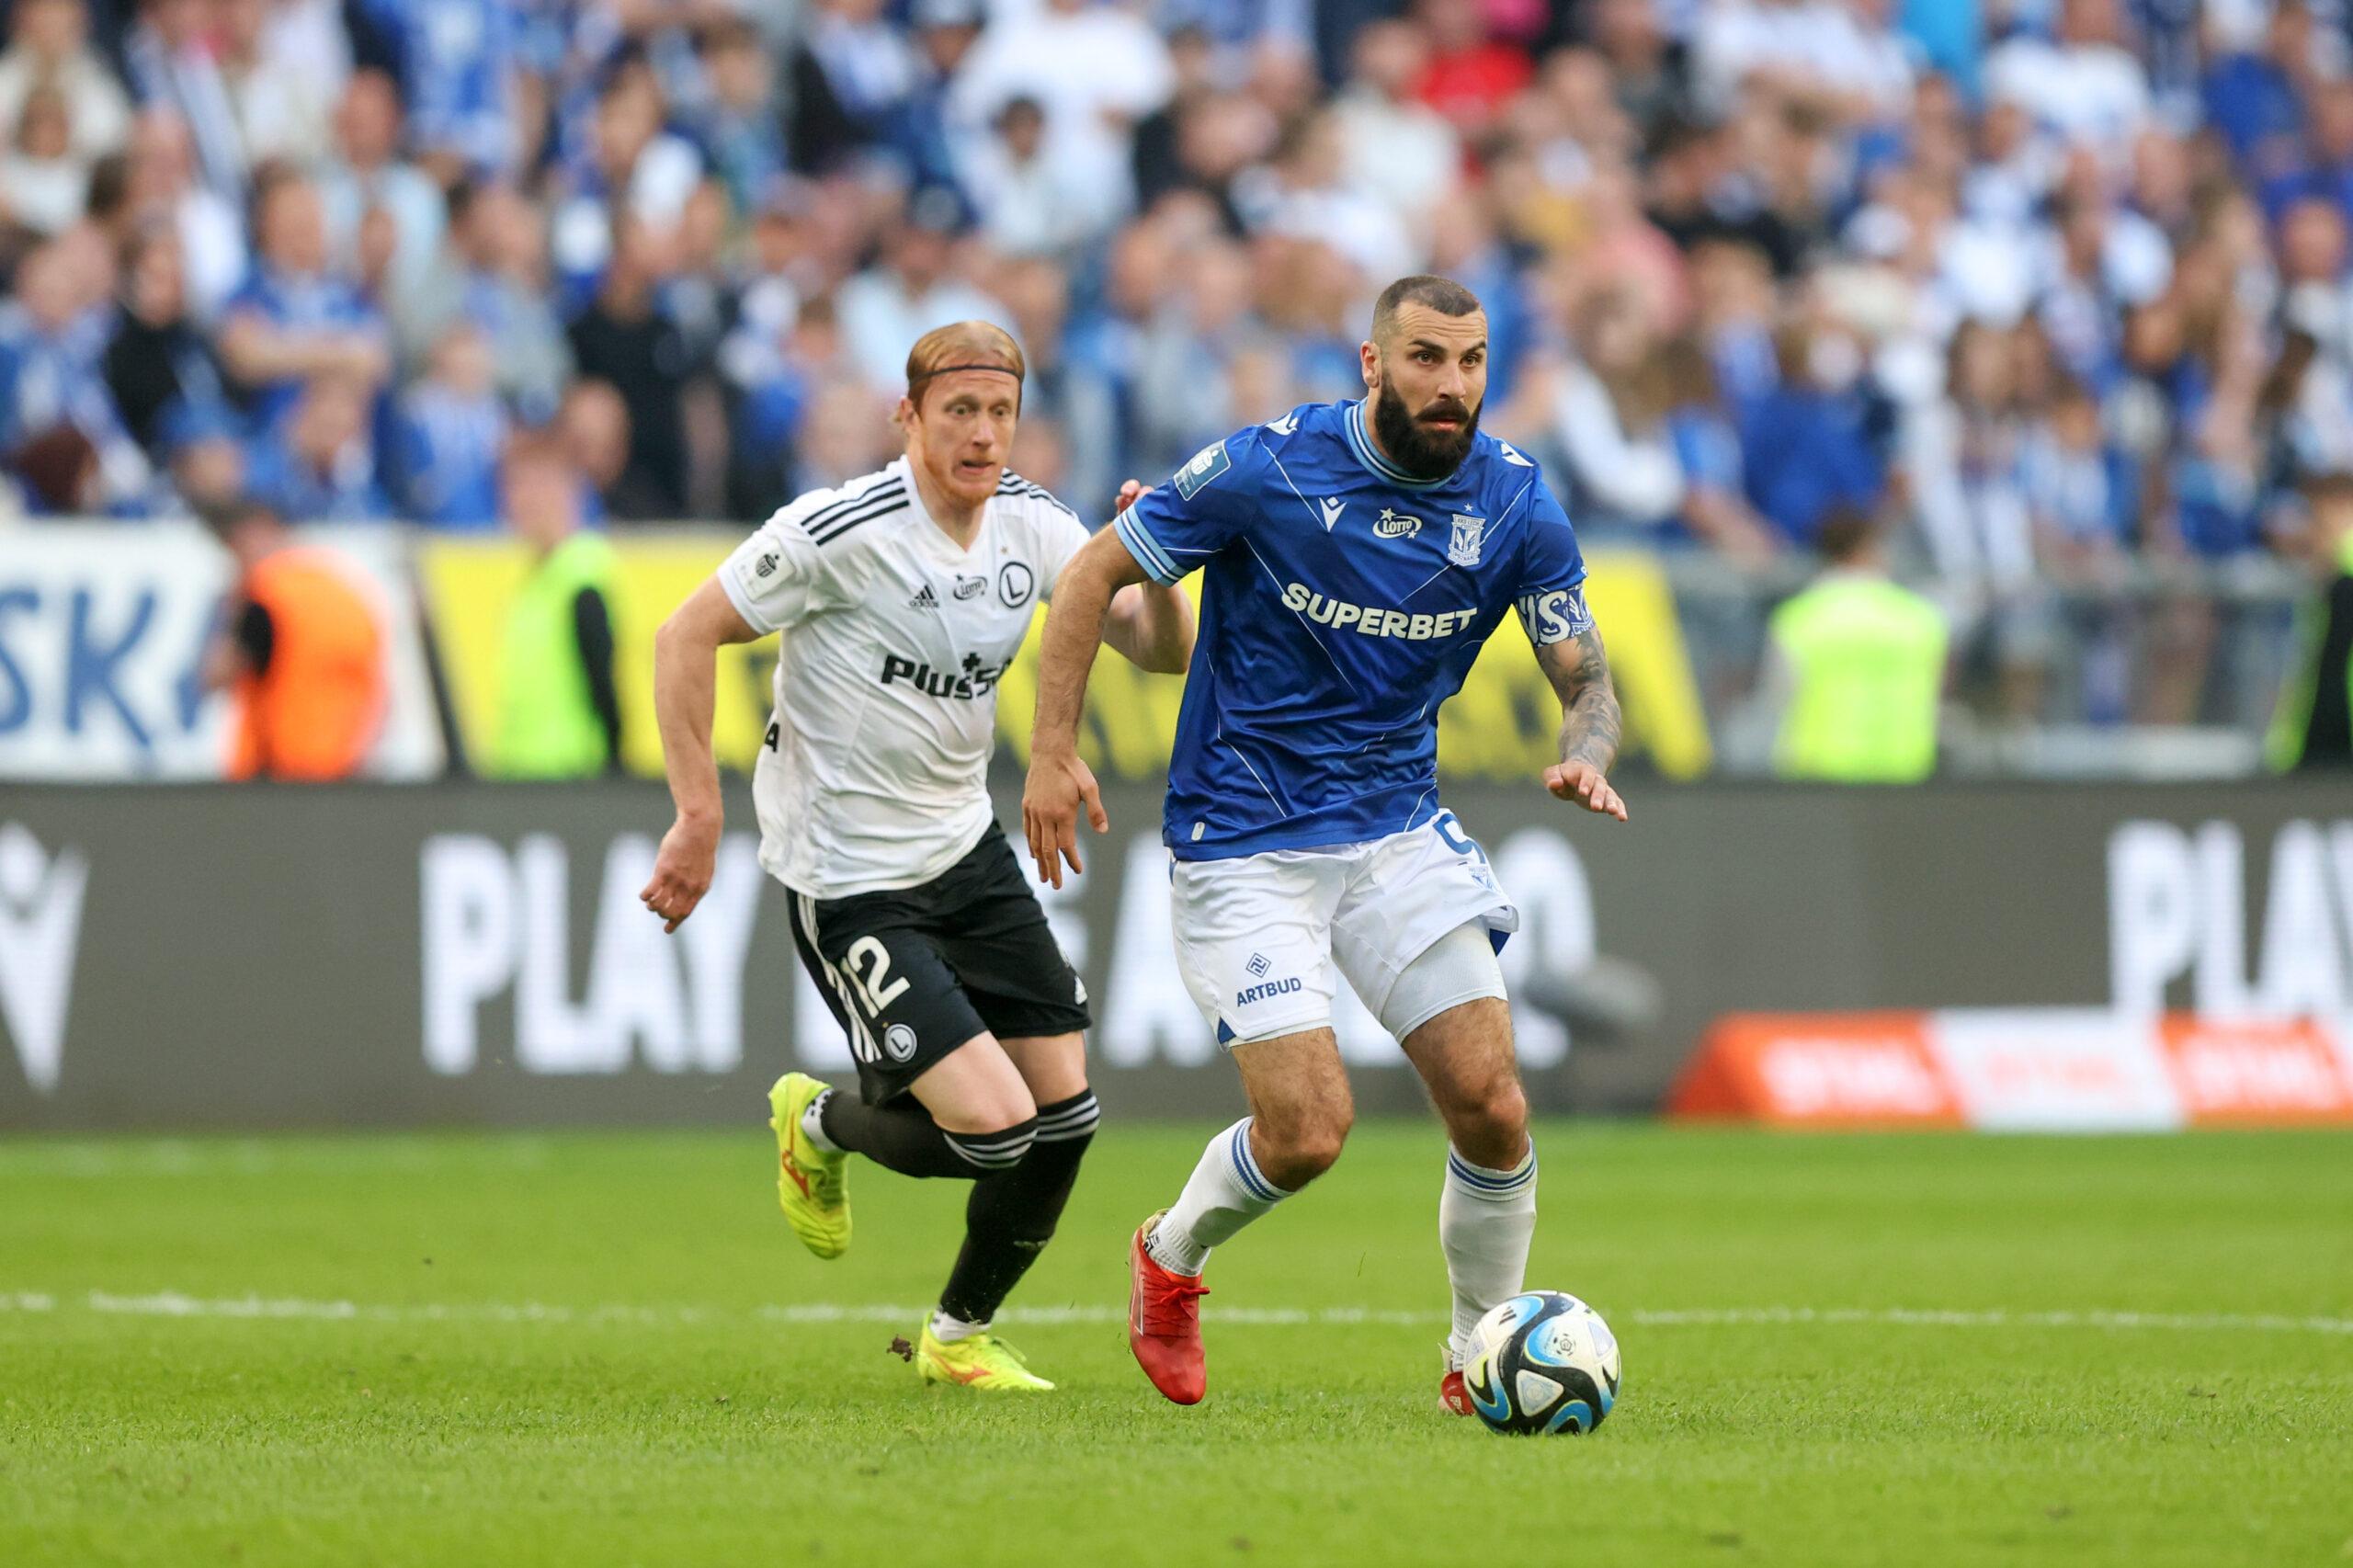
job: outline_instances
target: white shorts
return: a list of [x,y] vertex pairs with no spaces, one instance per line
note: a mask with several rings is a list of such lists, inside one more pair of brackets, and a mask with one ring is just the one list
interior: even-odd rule
[[1503,892],[1483,851],[1448,812],[1419,827],[1366,843],[1215,859],[1175,861],[1172,872],[1173,926],[1180,975],[1220,1043],[1230,1046],[1332,1025],[1336,963],[1370,1011],[1395,1034],[1411,1024],[1390,1017],[1388,1006],[1400,973],[1449,932],[1473,920],[1485,925],[1496,947],[1519,926],[1519,913]]

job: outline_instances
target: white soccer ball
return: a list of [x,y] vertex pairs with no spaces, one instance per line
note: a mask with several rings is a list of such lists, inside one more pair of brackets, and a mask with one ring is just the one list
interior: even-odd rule
[[1608,1416],[1620,1391],[1622,1371],[1618,1341],[1600,1315],[1578,1298],[1556,1291],[1531,1291],[1511,1298],[1486,1314],[1473,1329],[1464,1369],[1465,1385],[1473,1409],[1494,1432],[1517,1435],[1581,1434],[1592,1431]]

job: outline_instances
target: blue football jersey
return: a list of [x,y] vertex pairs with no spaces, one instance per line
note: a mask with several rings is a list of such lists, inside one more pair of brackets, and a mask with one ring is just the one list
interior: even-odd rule
[[1485,640],[1511,607],[1538,643],[1563,642],[1587,630],[1582,557],[1569,522],[1531,459],[1484,433],[1452,476],[1419,483],[1392,466],[1367,436],[1362,401],[1306,406],[1205,449],[1116,520],[1119,535],[1146,573],[1165,584],[1202,569],[1200,630],[1181,706],[1164,822],[1165,839],[1178,858],[1212,858],[1370,840],[1415,826],[1437,814],[1436,738],[1438,706],[1460,688]]

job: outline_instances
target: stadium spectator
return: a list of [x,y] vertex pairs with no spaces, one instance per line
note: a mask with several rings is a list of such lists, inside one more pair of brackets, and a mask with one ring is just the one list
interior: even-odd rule
[[700,42],[700,65],[710,91],[691,118],[695,132],[738,211],[753,211],[765,205],[788,167],[783,130],[784,109],[772,65],[757,28],[747,20],[731,17],[707,28]]
[[513,90],[520,8],[499,0],[351,0],[355,7],[385,40],[394,60],[418,157],[446,185],[466,170],[503,173],[514,169],[520,152],[516,131],[519,122]]
[[[90,282],[111,289],[111,268],[102,248],[95,252],[101,266],[95,279],[75,275],[84,264],[74,245],[58,239],[30,252],[18,269],[15,297],[0,304],[0,450],[21,478],[34,478],[24,467],[29,463],[42,471],[28,493],[37,508],[63,510],[80,501],[95,501],[107,510],[143,494],[149,482],[148,465],[121,423],[108,387],[102,363],[108,324],[107,312],[85,295]],[[70,428],[95,455],[100,470],[94,486],[72,441],[44,439]]]
[[917,83],[917,61],[904,32],[883,17],[881,0],[811,0],[807,23],[789,66],[792,109],[787,136],[793,168],[819,176],[842,169],[862,152],[885,144],[910,106]]
[[536,435],[517,438],[498,470],[498,492],[508,526],[531,557],[530,569],[507,607],[499,642],[497,725],[486,772],[507,778],[591,778],[620,766],[622,725],[615,676],[617,562],[608,540],[581,528],[578,477],[560,443]]
[[405,390],[399,400],[390,466],[404,516],[441,529],[484,530],[497,522],[500,455],[508,438],[510,420],[495,392],[491,347],[482,332],[462,320],[449,327],[433,352],[426,376]]
[[332,85],[309,77],[268,50],[264,35],[269,15],[268,0],[212,0],[213,49],[222,84],[236,123],[244,164],[248,169],[269,161],[305,160],[314,156],[326,140]]
[[317,186],[304,176],[278,165],[261,172],[255,193],[256,269],[230,302],[218,340],[222,360],[265,430],[286,414],[301,394],[304,378],[326,372],[351,379],[372,391],[389,370],[386,337],[381,317],[347,279],[331,272],[324,214]]
[[1785,324],[1777,335],[1778,383],[1755,399],[1739,423],[1742,462],[1751,505],[1788,542],[1810,547],[1824,518],[1836,508],[1873,511],[1882,501],[1887,471],[1880,444],[1882,406],[1869,386],[1865,349],[1852,330],[1816,309]]
[[1580,539],[1597,543],[1656,545],[1683,511],[1686,489],[1682,462],[1668,420],[1675,398],[1654,321],[1643,299],[1630,285],[1597,290],[1580,305],[1572,335],[1579,358],[1559,367],[1553,377],[1549,440],[1562,457],[1563,502],[1578,520]]
[[89,169],[72,146],[72,124],[67,100],[56,87],[41,82],[24,96],[5,158],[0,158],[0,219],[41,239],[53,237],[83,216],[86,201]]
[[992,137],[972,151],[967,180],[984,235],[996,250],[1013,256],[1070,255],[1107,225],[1109,218],[1101,193],[1070,162],[1047,156],[1045,111],[1033,97],[1017,97],[1001,107],[992,124]]
[[587,491],[586,517],[631,521],[665,520],[676,517],[676,510],[631,462],[633,442],[629,403],[608,381],[580,379],[568,387],[558,415],[558,432]]
[[596,300],[570,326],[568,335],[578,372],[616,391],[628,407],[628,493],[642,499],[631,508],[637,514],[676,517],[684,514],[688,449],[680,398],[692,368],[687,338],[661,311],[656,291],[667,267],[668,249],[665,240],[645,221],[625,221]]
[[160,497],[157,509],[171,515],[199,517],[221,513],[245,496],[248,454],[240,424],[224,405],[181,403],[167,409],[161,421],[159,442],[168,466],[168,492]]
[[70,154],[84,166],[124,148],[131,128],[130,101],[119,80],[90,42],[88,0],[18,0],[9,14],[6,51],[0,53],[0,126],[18,126],[28,99],[38,87],[52,90],[66,108]]
[[379,483],[377,456],[371,427],[369,382],[352,372],[331,369],[314,373],[304,381],[279,426],[254,446],[247,465],[247,485],[252,495],[282,517],[304,523],[382,521],[395,515]]
[[2131,140],[2148,121],[2154,106],[2143,63],[2123,44],[2123,23],[2117,0],[2061,0],[2055,36],[2049,40],[2022,33],[1992,51],[1985,62],[1985,89],[1991,98],[2020,104],[2042,131],[2064,144],[2089,148],[2111,167],[2120,165]]
[[960,201],[951,190],[936,187],[917,193],[891,228],[881,265],[847,280],[838,290],[835,304],[854,364],[870,385],[885,388],[902,374],[906,347],[926,331],[962,319],[995,319],[1004,313],[995,301],[961,275],[968,270],[953,266],[964,220]]
[[499,179],[462,179],[449,192],[447,238],[437,259],[397,298],[393,319],[403,363],[419,367],[453,324],[462,321],[484,335],[491,345],[496,387],[529,422],[552,418],[573,366],[571,348],[562,323],[545,294],[545,239],[533,208],[512,186]]
[[1938,711],[1945,675],[1948,636],[1943,618],[1933,603],[1888,578],[1879,528],[1864,514],[1841,508],[1824,517],[1814,540],[1825,566],[1814,583],[1772,612],[1763,687],[1765,707],[1776,714],[1773,769],[1783,778],[1856,783],[1909,783],[1925,778],[1936,768]]
[[[394,85],[382,72],[368,69],[353,73],[333,111],[334,156],[320,162],[318,177],[332,253],[347,275],[362,275],[363,225],[370,214],[379,213],[390,223],[392,244],[379,304],[388,304],[412,292],[437,256],[447,213],[444,193],[427,175],[400,155],[403,137],[401,108]],[[316,153],[315,141],[301,149],[305,157]]]
[[245,199],[247,165],[235,110],[210,43],[210,15],[207,0],[141,0],[138,17],[125,40],[124,53],[131,85],[142,108],[166,111],[187,129],[194,170],[200,182],[223,199],[237,204]]
[[1415,88],[1427,68],[1427,40],[1423,31],[1407,21],[1389,19],[1370,23],[1358,35],[1352,51],[1353,71],[1335,105],[1348,180],[1354,187],[1390,203],[1402,222],[1418,225],[1460,179],[1464,157],[1461,138],[1450,121],[1415,97]]
[[382,619],[354,567],[325,547],[300,543],[281,517],[264,503],[243,499],[205,518],[233,559],[237,575],[204,668],[208,687],[231,692],[233,705],[228,772],[233,778],[324,782],[354,777],[362,767],[381,726],[387,695]]
[[1509,99],[1529,83],[1534,70],[1525,50],[1490,34],[1477,0],[1419,0],[1411,13],[1429,40],[1430,55],[1416,89],[1417,97],[1453,123],[1466,136],[1480,136],[1497,119]]
[[967,133],[976,133],[1017,97],[1029,97],[1041,106],[1053,159],[1122,206],[1131,199],[1129,140],[1134,123],[1166,103],[1175,88],[1175,70],[1162,36],[1138,16],[1121,7],[1088,0],[1041,0],[1034,7],[998,7],[958,74],[949,105],[949,124]]
[[192,315],[209,323],[245,278],[248,269],[248,245],[243,220],[236,205],[196,179],[194,148],[185,121],[170,110],[149,110],[136,120],[124,163],[123,220],[130,224],[159,218],[171,223],[179,234]]
[[189,302],[183,245],[177,229],[165,220],[150,219],[138,229],[125,252],[120,301],[104,353],[103,367],[108,391],[129,433],[151,454],[158,451],[167,415],[178,408],[224,409],[228,393],[210,341],[195,321]]

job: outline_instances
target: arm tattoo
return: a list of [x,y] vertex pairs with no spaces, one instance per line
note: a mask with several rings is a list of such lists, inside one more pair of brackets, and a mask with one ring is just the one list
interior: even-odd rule
[[1605,774],[1616,756],[1622,733],[1622,717],[1598,631],[1589,626],[1570,641],[1548,645],[1540,650],[1540,658],[1563,708],[1559,747],[1562,763],[1584,762]]

